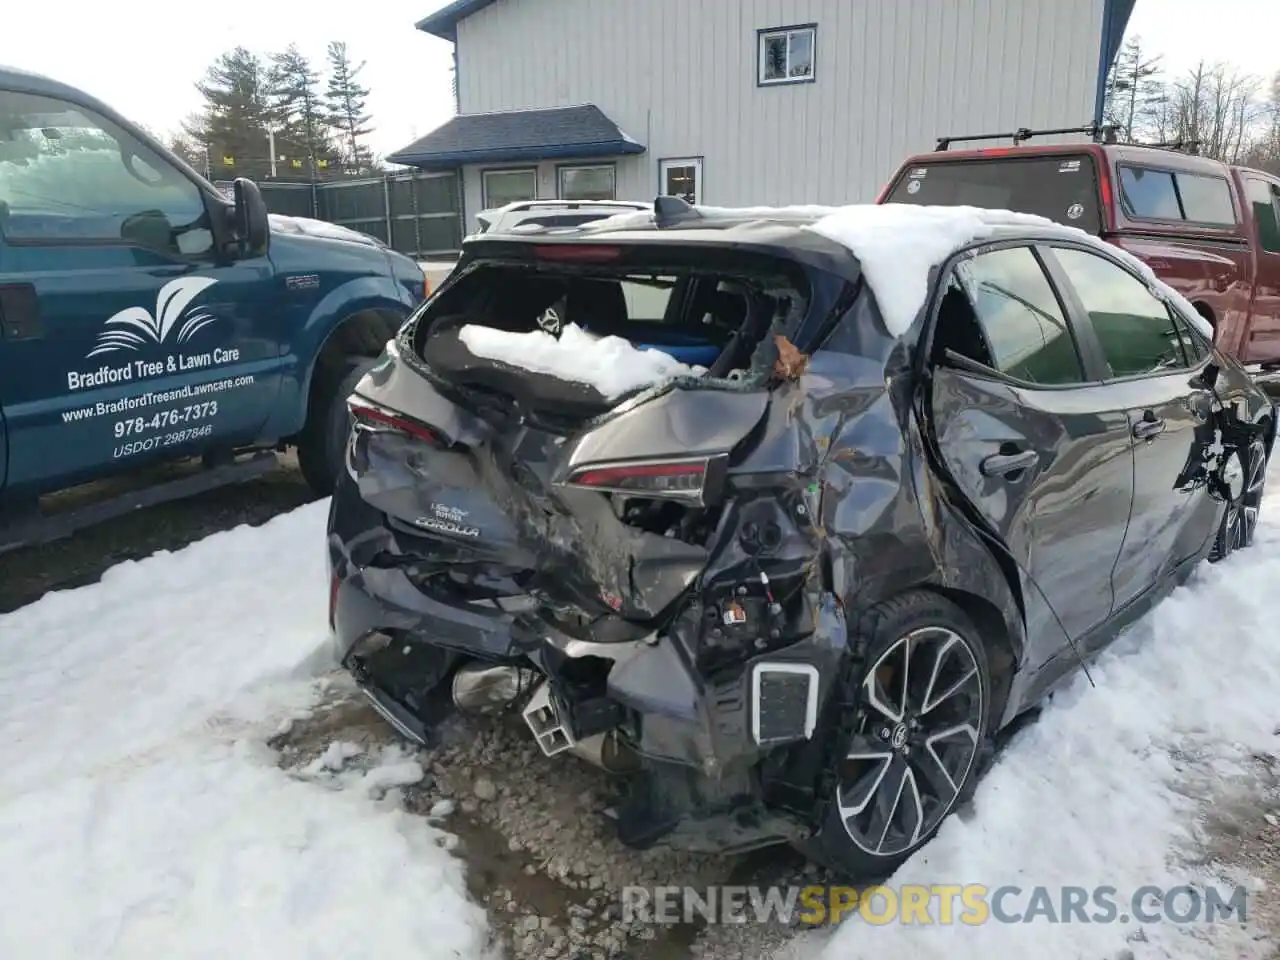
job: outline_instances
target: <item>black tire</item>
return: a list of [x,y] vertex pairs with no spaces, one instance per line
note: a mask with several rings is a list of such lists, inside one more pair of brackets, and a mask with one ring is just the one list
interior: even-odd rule
[[1223,470],[1228,490],[1228,499],[1209,556],[1210,563],[1219,562],[1238,550],[1248,548],[1253,543],[1265,487],[1268,459],[1265,445],[1261,438],[1255,438],[1245,450],[1235,450]]
[[308,419],[298,437],[297,454],[300,469],[307,484],[320,496],[328,496],[333,492],[344,465],[349,423],[346,399],[375,361],[369,358],[352,359],[336,373],[332,373],[317,383],[308,412]]
[[[801,846],[802,852],[853,880],[883,880],[932,838],[943,821],[970,796],[990,756],[990,735],[993,725],[992,678],[984,646],[972,621],[959,607],[942,596],[922,590],[909,592],[875,607],[861,619],[860,634],[867,639],[866,665],[853,680],[859,712],[851,733],[840,734],[845,743],[834,759],[834,794],[818,832]],[[900,690],[897,677],[905,664],[907,690]],[[897,800],[888,800],[897,780]],[[900,706],[900,717],[894,722],[892,715]],[[871,838],[879,833],[879,848]]]

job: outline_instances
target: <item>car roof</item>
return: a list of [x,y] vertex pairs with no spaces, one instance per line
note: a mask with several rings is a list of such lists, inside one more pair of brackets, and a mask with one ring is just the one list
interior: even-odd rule
[[[863,262],[854,247],[867,251],[867,236],[873,246],[877,220],[895,216],[908,222],[932,216],[942,225],[953,219],[972,225],[976,216],[981,226],[972,240],[939,246],[936,242],[925,256],[933,267],[964,248],[1011,239],[1091,242],[1083,232],[1037,217],[1003,211],[984,211],[969,207],[935,207],[901,204],[865,204],[842,207],[732,208],[693,207],[672,198],[663,198],[672,202],[660,218],[656,211],[619,215],[548,233],[481,235],[467,245],[471,257],[501,256],[514,245],[668,245],[726,247],[789,258],[850,278],[862,272]],[[867,219],[872,233],[862,232],[855,243],[841,235],[839,226],[809,229],[831,215]],[[952,234],[963,237],[965,227],[959,224]]]
[[[770,208],[762,207],[723,208],[696,206],[689,208],[697,214],[661,227],[651,210],[635,214],[622,214],[569,229],[553,239],[564,240],[566,234],[598,242],[603,239],[632,237],[659,242],[687,242],[699,239],[751,243],[767,238],[770,243],[784,242],[787,237],[813,236],[814,232],[807,229],[825,217],[843,211],[891,206],[912,210],[932,211],[945,217],[952,212],[957,219],[972,214],[975,207],[857,204],[840,207],[799,206]],[[1031,239],[1076,239],[1081,231],[1042,218],[999,211],[978,211],[992,215],[987,240],[1020,237]],[[1001,217],[1008,217],[1010,222],[998,222]]]

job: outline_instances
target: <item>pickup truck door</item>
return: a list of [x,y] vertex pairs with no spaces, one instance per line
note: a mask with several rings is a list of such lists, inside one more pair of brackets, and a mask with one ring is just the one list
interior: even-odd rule
[[228,262],[215,253],[209,210],[221,201],[164,155],[118,122],[87,105],[6,87],[0,90],[0,115],[12,129],[0,143],[0,288],[9,293],[0,331],[0,401],[8,421],[8,487],[52,489],[149,461],[248,443],[267,419],[281,383],[283,334],[270,260],[264,255]]
[[[1256,277],[1251,313],[1253,320],[1250,327],[1280,332],[1280,181],[1250,173],[1243,175],[1245,199],[1250,211],[1256,246]],[[1269,344],[1272,354],[1280,353],[1280,342]]]

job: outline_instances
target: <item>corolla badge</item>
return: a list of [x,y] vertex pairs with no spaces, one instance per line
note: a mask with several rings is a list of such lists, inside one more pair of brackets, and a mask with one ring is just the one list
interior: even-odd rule
[[214,315],[198,307],[183,316],[189,304],[199,294],[217,282],[214,278],[196,276],[178,278],[165,284],[159,291],[154,314],[140,306],[128,307],[109,317],[87,357],[118,351],[135,351],[146,345],[163,344],[170,341],[180,344],[189,341],[195,333],[215,320]]
[[474,539],[480,536],[480,528],[464,523],[469,511],[436,503],[429,505],[429,514],[417,518],[413,521],[414,525],[420,528],[463,538]]

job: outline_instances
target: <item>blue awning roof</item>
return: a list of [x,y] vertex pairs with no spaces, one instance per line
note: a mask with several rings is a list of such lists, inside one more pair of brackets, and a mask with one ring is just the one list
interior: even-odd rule
[[1098,124],[1102,123],[1107,78],[1119,52],[1136,0],[1105,0],[1102,29],[1102,45],[1100,53],[1098,80],[1096,93],[1094,122]]
[[467,164],[507,163],[549,159],[594,158],[639,154],[646,148],[628,137],[594,104],[558,108],[458,115],[434,131],[388,156],[389,162],[429,169],[452,169]]
[[452,42],[456,42],[456,26],[461,21],[497,1],[495,0],[455,0],[416,23],[416,28],[430,34]]

